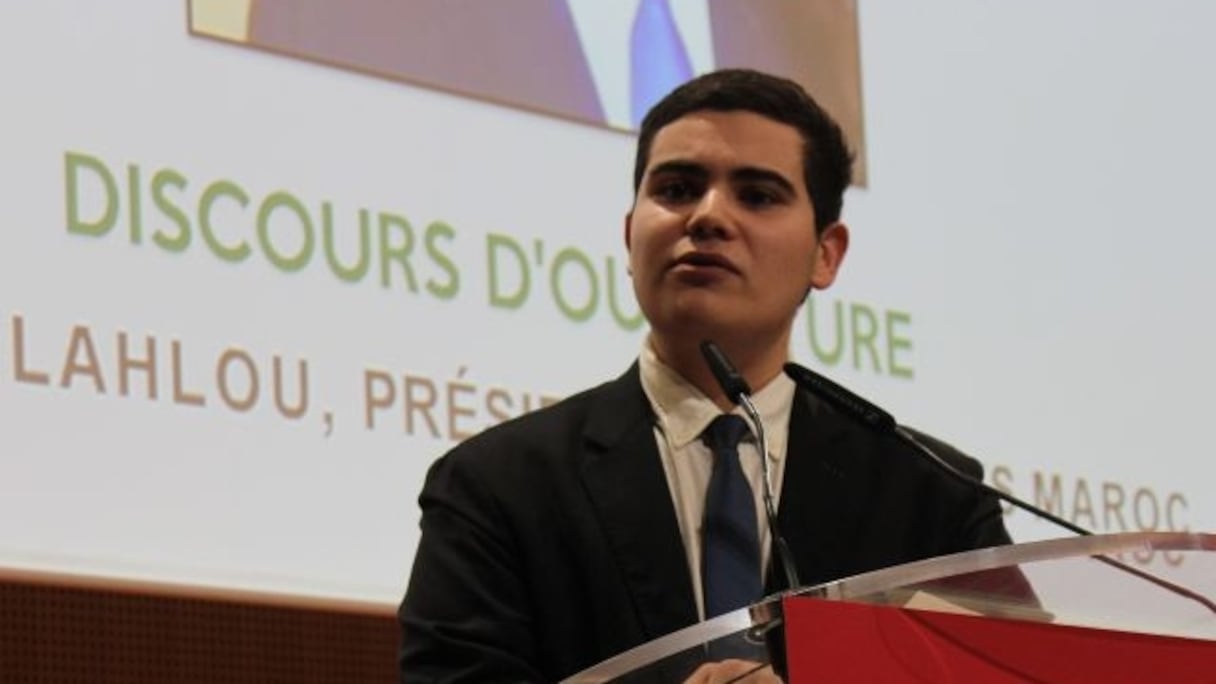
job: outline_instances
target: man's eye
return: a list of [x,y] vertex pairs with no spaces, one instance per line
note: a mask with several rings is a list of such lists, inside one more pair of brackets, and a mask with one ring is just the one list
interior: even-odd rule
[[686,201],[695,197],[697,191],[694,186],[686,181],[668,181],[660,184],[655,188],[654,195],[658,198],[668,202],[679,202]]
[[741,202],[749,206],[758,207],[763,207],[779,203],[781,199],[777,193],[764,188],[754,187],[744,188],[739,192],[739,198]]

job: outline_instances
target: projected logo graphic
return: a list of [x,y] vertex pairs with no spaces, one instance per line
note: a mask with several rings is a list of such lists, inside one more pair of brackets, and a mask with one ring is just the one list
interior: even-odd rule
[[775,0],[764,2],[729,0],[533,0],[486,2],[472,0],[189,0],[191,33],[385,78],[566,119],[627,131],[634,130],[647,109],[669,89],[697,74],[725,67],[750,67],[784,75],[804,85],[840,121],[857,155],[856,182],[865,186],[866,172],[856,1],[849,0]]

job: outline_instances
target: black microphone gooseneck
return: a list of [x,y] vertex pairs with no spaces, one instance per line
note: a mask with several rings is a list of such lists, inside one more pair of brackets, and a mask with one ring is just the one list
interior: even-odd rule
[[[1043,509],[994,487],[957,469],[916,437],[910,430],[899,425],[891,415],[874,404],[823,376],[795,363],[785,363],[784,371],[797,385],[830,404],[836,409],[880,434],[890,435],[913,448],[915,452],[949,476],[1081,536],[1092,536],[1092,532]],[[1146,580],[1167,590],[1194,600],[1216,614],[1216,604],[1211,599],[1168,581],[1105,556],[1095,556],[1100,561]]]
[[763,475],[762,497],[775,560],[780,564],[788,589],[798,589],[800,585],[790,551],[780,530],[773,501],[772,483],[768,458],[768,446],[763,424],[751,398],[751,390],[747,382],[715,343],[706,339],[700,346],[701,352],[720,387],[731,402],[742,407],[754,426],[758,442]]

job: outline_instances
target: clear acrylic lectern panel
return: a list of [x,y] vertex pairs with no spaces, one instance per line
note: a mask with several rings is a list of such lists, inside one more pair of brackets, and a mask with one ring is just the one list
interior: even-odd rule
[[[1216,535],[1180,533],[1127,533],[1055,540],[991,548],[926,560],[868,573],[789,593],[831,600],[980,615],[1147,634],[1176,636],[1216,641]],[[785,594],[690,627],[638,647],[565,680],[574,683],[623,682],[679,682],[701,664],[739,656],[766,664],[770,656],[766,644],[781,639],[781,602]]]

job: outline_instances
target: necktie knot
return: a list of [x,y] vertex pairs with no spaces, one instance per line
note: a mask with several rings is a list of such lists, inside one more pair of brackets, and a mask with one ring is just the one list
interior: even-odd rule
[[732,414],[724,414],[715,418],[702,434],[703,441],[716,456],[724,452],[737,452],[737,446],[750,431],[746,422],[742,417]]

